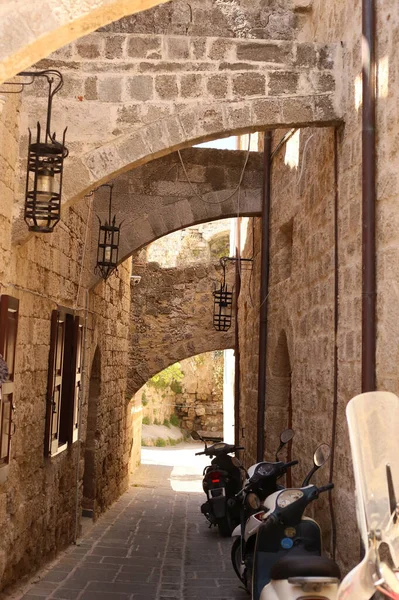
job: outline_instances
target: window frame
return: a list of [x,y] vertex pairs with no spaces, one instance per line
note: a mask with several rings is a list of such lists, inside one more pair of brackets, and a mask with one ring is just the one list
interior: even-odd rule
[[[19,316],[19,300],[12,296],[5,294],[0,296],[0,352],[9,367],[9,375],[6,382],[4,382],[0,388],[0,469],[9,465],[11,454],[11,440],[15,430],[15,424],[13,419],[13,415],[15,410],[14,384],[15,380],[15,365],[17,341]],[[7,407],[8,411],[7,425],[5,430],[4,424]],[[6,449],[4,449],[4,437],[8,437],[6,444]],[[9,314],[13,315],[12,320]],[[10,330],[10,323],[13,324]]]
[[62,452],[79,439],[79,433],[80,391],[82,372],[83,327],[81,318],[77,316],[69,309],[60,307],[52,311],[51,324],[47,397],[45,439],[45,456],[54,456]]

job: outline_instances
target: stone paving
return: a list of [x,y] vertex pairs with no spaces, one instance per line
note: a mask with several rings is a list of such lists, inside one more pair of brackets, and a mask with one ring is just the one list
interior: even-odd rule
[[[157,448],[145,450],[150,464],[158,456],[167,456],[166,465],[145,464],[135,474],[132,486],[82,538],[79,546],[73,546],[20,594],[13,595],[13,599],[35,600],[47,598],[62,600],[165,600],[169,599],[190,600],[242,600],[248,598],[235,575],[230,562],[231,539],[222,539],[215,528],[209,529],[199,509],[204,493],[199,493],[202,467],[193,456],[198,447],[191,444],[189,450],[173,449],[162,453]],[[171,458],[176,467],[170,466]]]

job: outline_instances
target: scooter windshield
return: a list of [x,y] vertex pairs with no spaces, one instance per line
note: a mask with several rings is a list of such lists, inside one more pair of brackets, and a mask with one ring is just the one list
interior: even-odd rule
[[398,567],[399,555],[399,521],[391,518],[390,497],[388,483],[387,467],[389,464],[392,474],[393,486],[399,503],[399,398],[390,392],[370,392],[356,396],[350,401],[346,409],[354,469],[358,510],[359,525],[364,545],[368,547],[368,531],[381,531],[383,541],[389,544],[394,562]]

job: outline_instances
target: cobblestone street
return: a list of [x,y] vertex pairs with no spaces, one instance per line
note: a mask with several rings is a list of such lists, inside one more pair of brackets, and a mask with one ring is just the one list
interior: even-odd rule
[[[240,587],[230,562],[231,539],[222,539],[215,528],[209,529],[199,508],[204,496],[200,489],[204,461],[192,455],[203,447],[190,444],[183,448],[145,449],[142,456],[145,463],[135,473],[132,487],[111,508],[82,538],[79,546],[73,546],[19,594],[13,594],[13,598],[31,600],[41,598],[53,598],[59,600],[153,600],[172,599],[187,600],[243,600],[249,597]],[[164,465],[151,464],[160,460]]]

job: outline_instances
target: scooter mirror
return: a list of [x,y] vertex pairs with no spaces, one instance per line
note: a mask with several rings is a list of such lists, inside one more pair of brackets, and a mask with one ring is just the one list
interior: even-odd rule
[[286,444],[294,438],[295,433],[292,429],[288,429],[284,431],[283,431],[280,436],[280,445],[276,453],[276,461],[278,461],[278,455],[279,453]]
[[383,562],[379,564],[379,574],[381,578],[381,587],[388,586],[389,590],[396,594],[399,594],[399,581],[397,577],[393,571],[386,563]]
[[330,456],[331,450],[330,446],[328,444],[322,443],[316,450],[314,454],[314,465],[319,468],[325,464],[328,460]]
[[191,431],[190,436],[191,434],[191,436],[194,440],[199,441],[202,439],[200,435],[199,435],[197,431]]
[[281,444],[286,444],[294,438],[295,432],[291,429],[286,429],[286,430],[282,432],[280,436],[280,440]]

